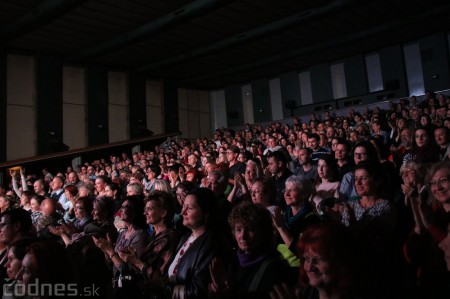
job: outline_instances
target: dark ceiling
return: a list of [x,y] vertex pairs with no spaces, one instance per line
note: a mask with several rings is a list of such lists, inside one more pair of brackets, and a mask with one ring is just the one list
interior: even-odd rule
[[284,72],[303,69],[315,64],[330,62],[353,55],[370,52],[391,45],[411,41],[436,32],[445,32],[449,29],[450,1],[424,0],[371,0],[343,0],[339,1],[313,0],[198,0],[194,1],[178,0],[0,0],[0,40],[9,52],[46,53],[61,55],[67,64],[83,65],[87,63],[143,72],[152,78],[166,78],[178,81],[180,86],[198,88],[214,89],[230,84],[248,82],[253,79],[272,77]]

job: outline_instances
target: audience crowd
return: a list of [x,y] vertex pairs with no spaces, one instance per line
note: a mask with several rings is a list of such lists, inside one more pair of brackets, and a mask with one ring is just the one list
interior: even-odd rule
[[63,166],[56,170],[43,169],[41,174],[29,174],[24,167],[10,171],[10,185],[0,188],[0,280],[4,298],[49,298],[72,295],[108,298],[320,298],[450,298],[450,97],[428,93],[422,102],[413,97],[390,103],[388,109],[364,108],[360,113],[353,109],[345,116],[335,116],[328,112],[321,118],[312,113],[308,122],[293,118],[288,125],[276,122],[266,126],[247,124],[243,130],[217,129],[212,138],[173,140],[145,151],[106,157],[80,165],[76,168]]

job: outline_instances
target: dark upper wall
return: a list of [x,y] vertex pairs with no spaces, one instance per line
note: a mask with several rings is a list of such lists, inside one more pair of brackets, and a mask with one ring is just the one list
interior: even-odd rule
[[447,35],[442,33],[423,38],[419,41],[420,45],[422,67],[425,89],[435,91],[443,90],[448,88],[450,80],[449,65],[449,54],[448,39]]

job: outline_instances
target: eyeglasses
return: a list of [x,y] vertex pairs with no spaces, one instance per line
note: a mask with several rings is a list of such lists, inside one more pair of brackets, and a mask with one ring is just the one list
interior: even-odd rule
[[122,207],[121,205],[121,209],[128,209],[132,206],[127,205],[123,205]]
[[430,188],[433,187],[440,187],[444,185],[444,184],[448,184],[449,182],[449,177],[445,177],[447,176],[439,178],[437,181],[430,181],[429,184]]
[[251,195],[255,195],[263,193],[263,191],[251,191],[250,193]]
[[297,192],[297,189],[283,189],[282,191],[283,193],[290,192]]
[[304,256],[303,257],[304,264],[309,263],[307,264],[311,264],[315,266],[316,266],[323,262],[324,260],[323,258],[315,256],[316,257],[312,257]]
[[6,226],[12,224],[10,223],[0,223],[0,229],[2,229]]
[[401,176],[405,176],[408,175],[413,174],[416,172],[413,170],[405,170],[405,172],[404,170],[402,174],[401,172]]
[[357,158],[363,158],[367,157],[367,153],[354,153],[354,155],[353,156]]

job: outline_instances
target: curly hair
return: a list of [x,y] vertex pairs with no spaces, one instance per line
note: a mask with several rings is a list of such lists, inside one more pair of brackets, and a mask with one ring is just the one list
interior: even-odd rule
[[241,224],[247,227],[251,230],[258,231],[262,239],[261,246],[268,248],[275,248],[275,236],[272,223],[272,218],[270,212],[266,208],[261,205],[248,202],[242,202],[233,208],[229,216],[228,220],[233,232],[237,223]]

